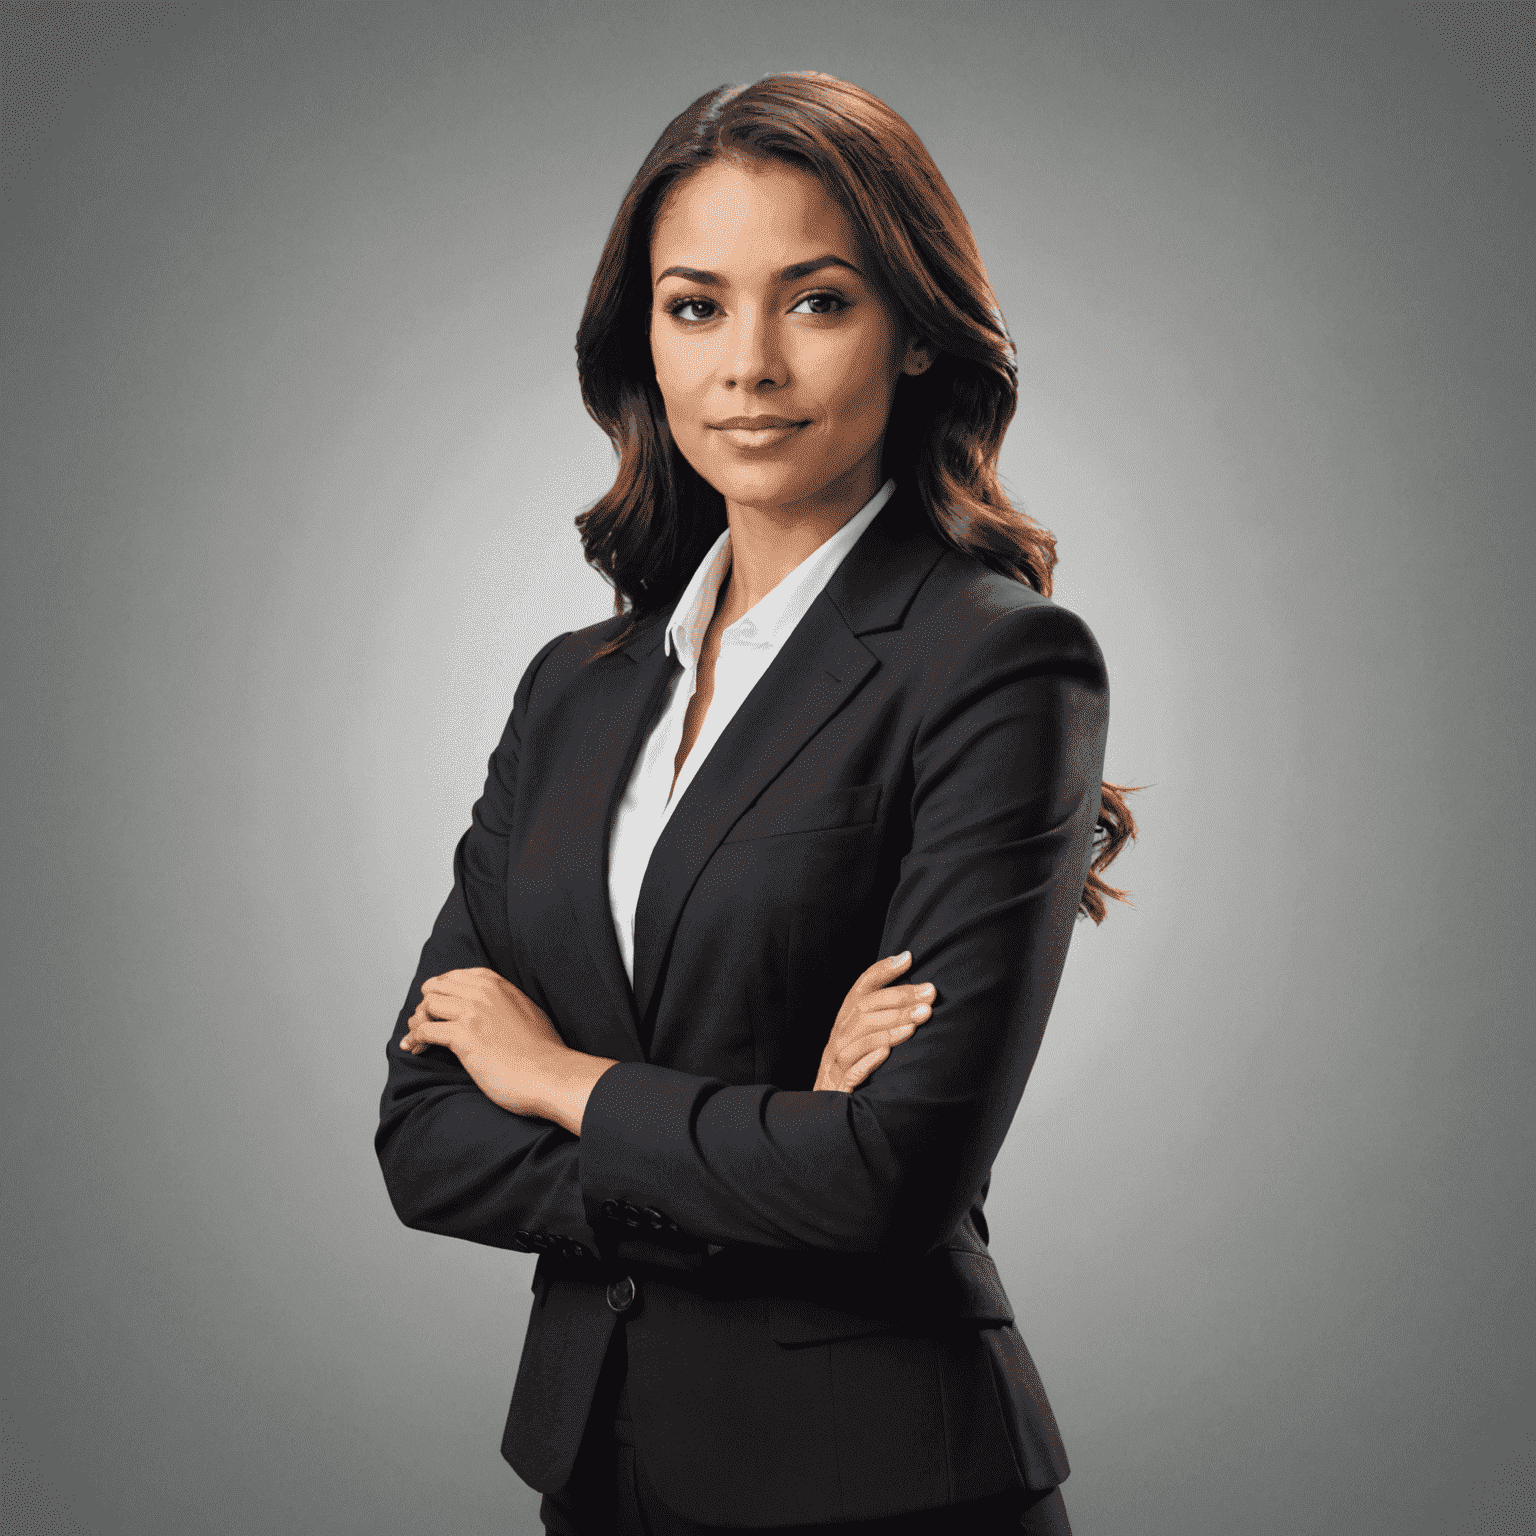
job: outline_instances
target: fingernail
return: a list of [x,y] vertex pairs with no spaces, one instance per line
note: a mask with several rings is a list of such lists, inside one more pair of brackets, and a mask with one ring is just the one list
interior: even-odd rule
[[913,1009],[911,1015],[912,1019],[920,1021],[926,1018],[930,1011],[927,1005],[920,1005]]
[[911,951],[905,951],[891,959],[892,966],[899,966],[910,959]]
[[931,1001],[935,994],[935,990],[931,984],[924,984],[918,988],[918,997]]

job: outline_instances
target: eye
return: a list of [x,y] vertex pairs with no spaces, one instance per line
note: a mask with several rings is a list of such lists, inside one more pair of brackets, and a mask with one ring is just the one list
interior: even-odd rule
[[[791,313],[801,312],[819,315],[833,314],[848,307],[847,303],[835,293],[821,292],[805,296],[791,311]],[[806,305],[813,306],[805,310]]]
[[[669,301],[665,307],[667,313],[683,320],[689,324],[696,324],[713,317],[713,312],[717,307],[711,299],[697,297],[680,297]],[[704,314],[686,314],[685,311],[696,311],[706,310],[711,312]]]

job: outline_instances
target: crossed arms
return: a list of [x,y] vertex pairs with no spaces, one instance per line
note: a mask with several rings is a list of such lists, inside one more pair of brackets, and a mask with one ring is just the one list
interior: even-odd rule
[[552,1234],[573,1251],[599,1249],[613,1239],[604,1205],[664,1209],[686,1240],[795,1249],[921,1254],[950,1236],[990,1168],[1022,1096],[1058,984],[1090,859],[1107,729],[1108,689],[1100,650],[1082,620],[1052,604],[1033,604],[999,612],[937,683],[912,747],[912,840],[885,918],[880,954],[911,949],[912,971],[938,991],[931,1019],[850,1093],[733,1084],[645,1062],[612,1062],[593,1075],[573,1127],[495,1104],[450,1049],[401,1050],[429,978],[471,967],[503,972],[507,947],[506,874],[518,748],[538,668],[564,635],[546,645],[526,670],[469,829],[454,852],[454,887],[436,921],[392,1037],[376,1147],[394,1208],[406,1225],[502,1247],[525,1248],[529,1232]]

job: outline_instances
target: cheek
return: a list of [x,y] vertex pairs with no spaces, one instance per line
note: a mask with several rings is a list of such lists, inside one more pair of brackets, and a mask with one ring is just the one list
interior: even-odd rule
[[690,358],[687,350],[661,343],[653,342],[651,351],[657,382],[674,429],[686,426],[686,413],[680,409],[697,390],[697,366],[689,367]]
[[813,374],[820,381],[822,397],[840,420],[850,424],[872,418],[882,427],[893,394],[895,365],[884,337],[874,336],[819,359]]

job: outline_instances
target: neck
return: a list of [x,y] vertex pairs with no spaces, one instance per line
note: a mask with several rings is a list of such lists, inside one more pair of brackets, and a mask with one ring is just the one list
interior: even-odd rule
[[731,567],[717,612],[723,628],[740,618],[849,521],[868,503],[880,486],[877,455],[813,496],[793,503],[755,504],[727,501],[727,519],[730,531]]

